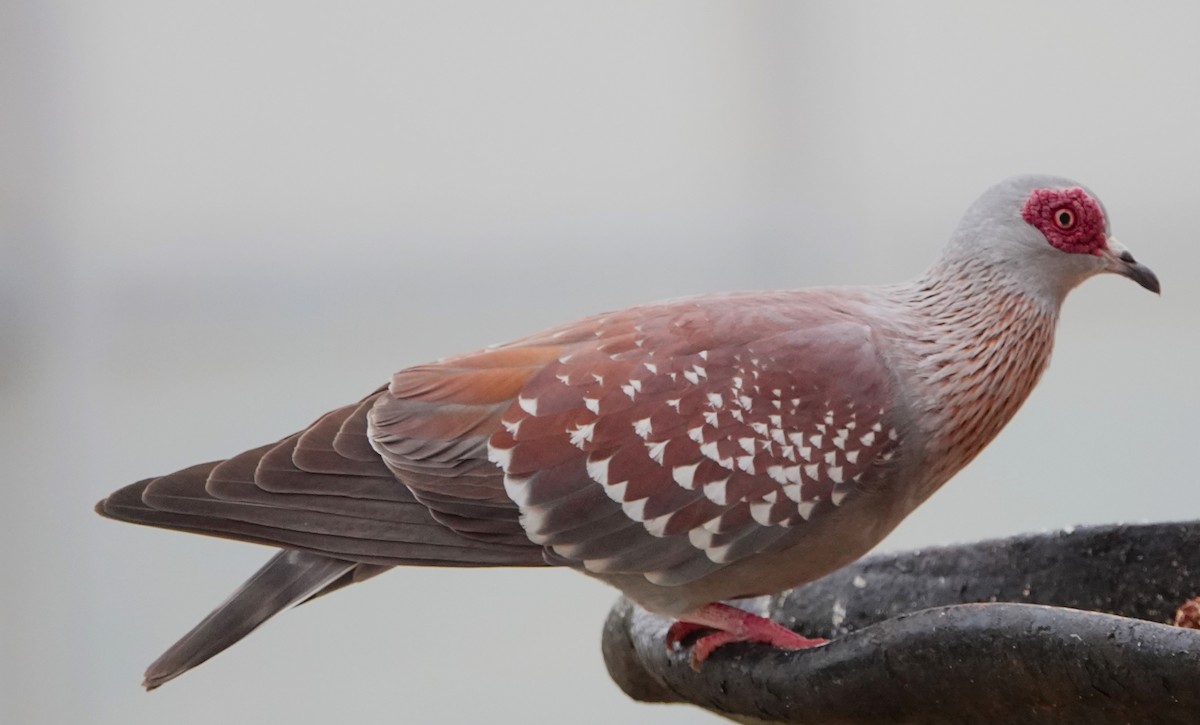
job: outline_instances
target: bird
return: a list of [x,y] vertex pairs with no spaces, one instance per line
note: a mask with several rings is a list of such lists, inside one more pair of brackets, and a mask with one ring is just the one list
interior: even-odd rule
[[379,388],[279,441],[123,487],[95,505],[97,512],[112,519],[263,544],[280,550],[238,590],[147,668],[143,685],[150,690],[217,654],[284,609],[400,566],[564,566],[606,582],[646,609],[674,619],[664,638],[669,649],[691,644],[691,666],[698,668],[716,649],[733,642],[755,642],[790,650],[824,644],[725,602],[786,590],[821,577],[860,558],[984,448],[1018,411],[1048,364],[1060,308],[1068,292],[1091,276],[1115,272],[1158,294],[1159,279],[1111,234],[1107,211],[1092,191],[1068,178],[1022,174],[990,187],[967,209],[938,259],[922,275],[901,284],[713,294],[639,306],[578,320],[509,342],[402,369]]

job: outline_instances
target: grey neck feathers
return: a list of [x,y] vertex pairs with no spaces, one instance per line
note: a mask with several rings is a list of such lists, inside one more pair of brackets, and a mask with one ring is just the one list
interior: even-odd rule
[[897,289],[900,303],[909,310],[909,345],[917,395],[912,399],[925,432],[928,465],[927,496],[976,456],[1009,421],[1032,390],[1049,360],[1061,297],[1021,284],[1004,265],[989,265],[976,258],[964,262],[948,255],[919,279]]

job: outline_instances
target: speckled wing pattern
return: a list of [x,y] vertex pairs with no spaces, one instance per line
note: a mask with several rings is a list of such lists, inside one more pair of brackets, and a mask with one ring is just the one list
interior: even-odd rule
[[867,327],[844,313],[781,293],[642,308],[556,330],[529,342],[544,347],[556,342],[560,354],[533,373],[499,419],[501,427],[488,440],[488,457],[503,469],[505,490],[518,507],[528,538],[547,547],[547,559],[601,573],[639,573],[659,585],[682,584],[756,552],[782,546],[811,519],[840,504],[874,467],[892,456],[898,433],[888,424],[890,378]]
[[132,484],[100,503],[102,512],[115,518],[299,549],[364,565],[425,564],[465,566],[563,564],[599,573],[636,573],[663,585],[686,583],[756,552],[784,546],[809,522],[837,506],[894,453],[897,434],[889,422],[890,377],[865,325],[807,292],[712,297],[638,308],[570,324],[516,342],[400,371],[386,388],[326,415],[300,433],[230,458]]

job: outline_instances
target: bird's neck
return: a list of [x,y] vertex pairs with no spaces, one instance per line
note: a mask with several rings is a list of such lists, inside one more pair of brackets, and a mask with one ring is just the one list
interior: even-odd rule
[[920,387],[915,403],[926,426],[932,486],[937,487],[969,462],[998,434],[1027,398],[1049,362],[1061,298],[1036,295],[995,268],[943,260],[919,279],[903,287],[902,295],[912,314],[912,363]]

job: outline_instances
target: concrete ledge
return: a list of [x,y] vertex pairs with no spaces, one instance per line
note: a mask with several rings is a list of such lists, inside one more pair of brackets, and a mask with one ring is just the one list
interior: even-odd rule
[[739,603],[809,635],[834,638],[828,645],[808,651],[783,652],[756,645],[733,645],[717,651],[697,674],[688,667],[686,651],[667,653],[662,641],[669,622],[621,599],[611,612],[604,634],[604,652],[611,676],[630,696],[642,701],[691,703],[743,722],[816,723],[913,723],[1017,722],[1026,723],[1200,723],[1200,632],[1169,625],[1180,604],[1200,594],[1200,522],[1136,526],[1107,526],[871,557],[819,581],[779,595]]

